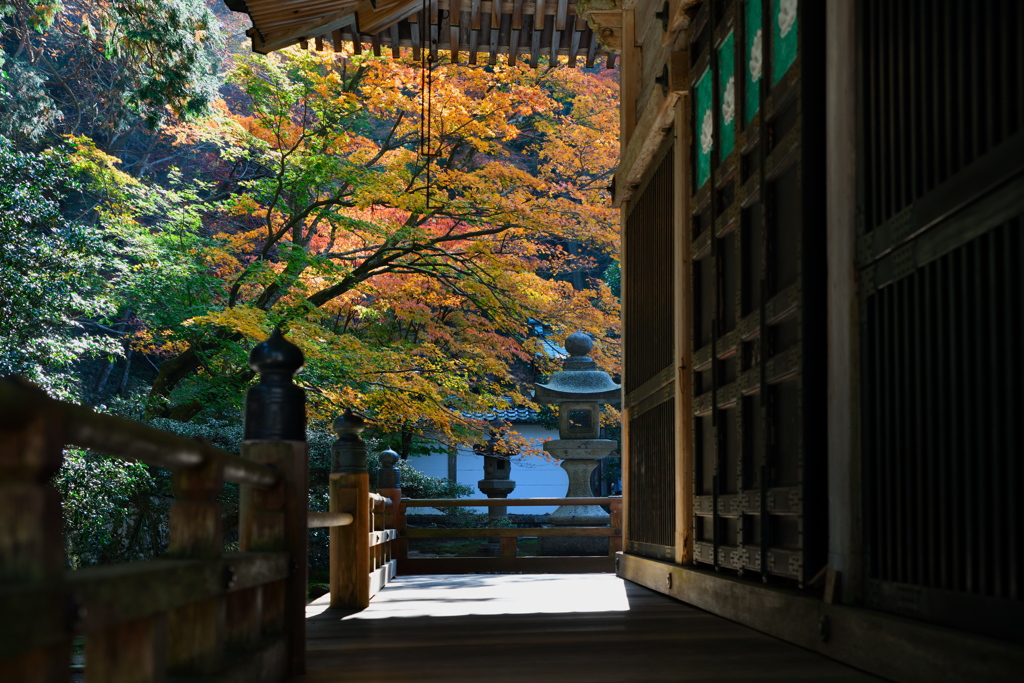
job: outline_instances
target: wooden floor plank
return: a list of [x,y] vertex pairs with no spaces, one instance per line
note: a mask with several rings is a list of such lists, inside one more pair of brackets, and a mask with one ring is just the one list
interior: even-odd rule
[[325,596],[307,608],[307,675],[297,680],[315,683],[342,681],[558,682],[685,681],[806,681],[867,682],[876,678],[609,575],[479,575],[397,577],[362,613],[350,614],[328,611]]

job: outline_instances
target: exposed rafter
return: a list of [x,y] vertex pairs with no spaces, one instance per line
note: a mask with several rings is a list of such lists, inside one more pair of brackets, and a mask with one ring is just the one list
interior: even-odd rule
[[427,0],[434,3],[435,12],[423,12],[425,0],[252,0],[224,0],[232,10],[248,13],[254,25],[247,33],[252,38],[254,52],[266,53],[296,44],[314,48],[361,53],[364,45],[369,44],[376,55],[385,47],[397,58],[403,48],[412,49],[415,56],[422,49],[419,25],[429,16],[431,21],[429,31],[434,49],[456,62],[496,64],[497,55],[506,55],[510,61],[538,65],[541,58],[571,66],[592,66],[606,57],[612,65],[613,53],[597,37],[585,18],[577,15],[577,0]]

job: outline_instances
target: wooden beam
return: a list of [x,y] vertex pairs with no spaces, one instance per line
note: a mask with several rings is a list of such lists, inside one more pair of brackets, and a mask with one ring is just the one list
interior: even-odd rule
[[[645,109],[640,121],[635,127],[637,134],[623,147],[616,176],[613,206],[619,206],[631,197],[644,174],[650,161],[659,148],[664,137],[671,128],[675,117],[675,102],[687,88],[686,80],[687,52],[680,51],[671,53],[669,57],[669,94],[663,98],[659,93],[651,96],[662,99],[657,107],[653,99]],[[620,106],[626,108],[626,101],[624,97]]]
[[402,507],[407,508],[423,507],[432,508],[457,507],[515,507],[577,505],[609,505],[617,496],[607,497],[568,497],[554,498],[546,497],[494,499],[488,498],[478,499],[415,499],[403,498],[401,502]]
[[[620,148],[624,151],[628,150],[628,146],[636,126],[636,108],[641,82],[641,52],[635,48],[635,15],[633,10],[622,11],[622,44],[623,58],[620,77]],[[621,175],[620,171],[617,175],[617,184]]]
[[[746,580],[622,553],[619,557],[618,576],[702,609],[889,680],[953,683],[959,681],[1018,681],[1024,666],[1024,649],[1017,644],[866,609],[826,603],[819,597],[788,589],[768,587]],[[830,637],[822,638],[822,620],[828,625]]]
[[382,0],[377,7],[371,7],[367,1],[361,4],[357,13],[358,25],[361,33],[370,35],[381,32],[418,11],[423,5],[422,0],[392,0],[386,3]]
[[618,530],[611,527],[544,527],[542,528],[496,528],[478,529],[408,528],[406,534],[408,538],[551,538],[582,537],[591,538],[613,537],[618,535]]
[[301,40],[331,32],[336,29],[353,25],[355,18],[356,5],[352,5],[339,12],[332,13],[309,21],[293,28],[289,28],[280,33],[263,36],[259,31],[252,33],[252,48],[255,53],[264,54],[296,44]]

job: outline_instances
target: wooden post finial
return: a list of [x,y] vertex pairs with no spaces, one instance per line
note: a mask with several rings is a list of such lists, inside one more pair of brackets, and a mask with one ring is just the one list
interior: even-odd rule
[[246,399],[244,440],[273,440],[306,441],[305,391],[293,383],[292,378],[304,365],[304,356],[300,348],[287,340],[277,327],[269,338],[255,346],[250,355],[250,367],[260,375],[260,382],[249,389]]

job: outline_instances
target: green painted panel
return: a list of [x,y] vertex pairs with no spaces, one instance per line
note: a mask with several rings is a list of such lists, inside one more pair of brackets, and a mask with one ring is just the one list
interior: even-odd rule
[[798,47],[798,27],[797,20],[798,0],[772,0],[772,43],[773,85],[779,82],[796,58]]
[[694,139],[698,141],[697,150],[697,167],[696,171],[697,183],[697,188],[701,188],[710,176],[710,162],[714,139],[713,134],[712,79],[710,69],[707,69],[696,84],[694,130]]
[[745,9],[745,27],[746,45],[744,53],[745,65],[744,69],[746,78],[745,84],[744,125],[749,124],[760,108],[760,88],[759,84],[763,71],[762,32],[762,0],[748,0]]
[[725,159],[732,151],[735,145],[736,115],[735,53],[735,40],[734,33],[730,32],[723,41],[718,53],[718,71],[720,100],[720,115],[721,159]]

